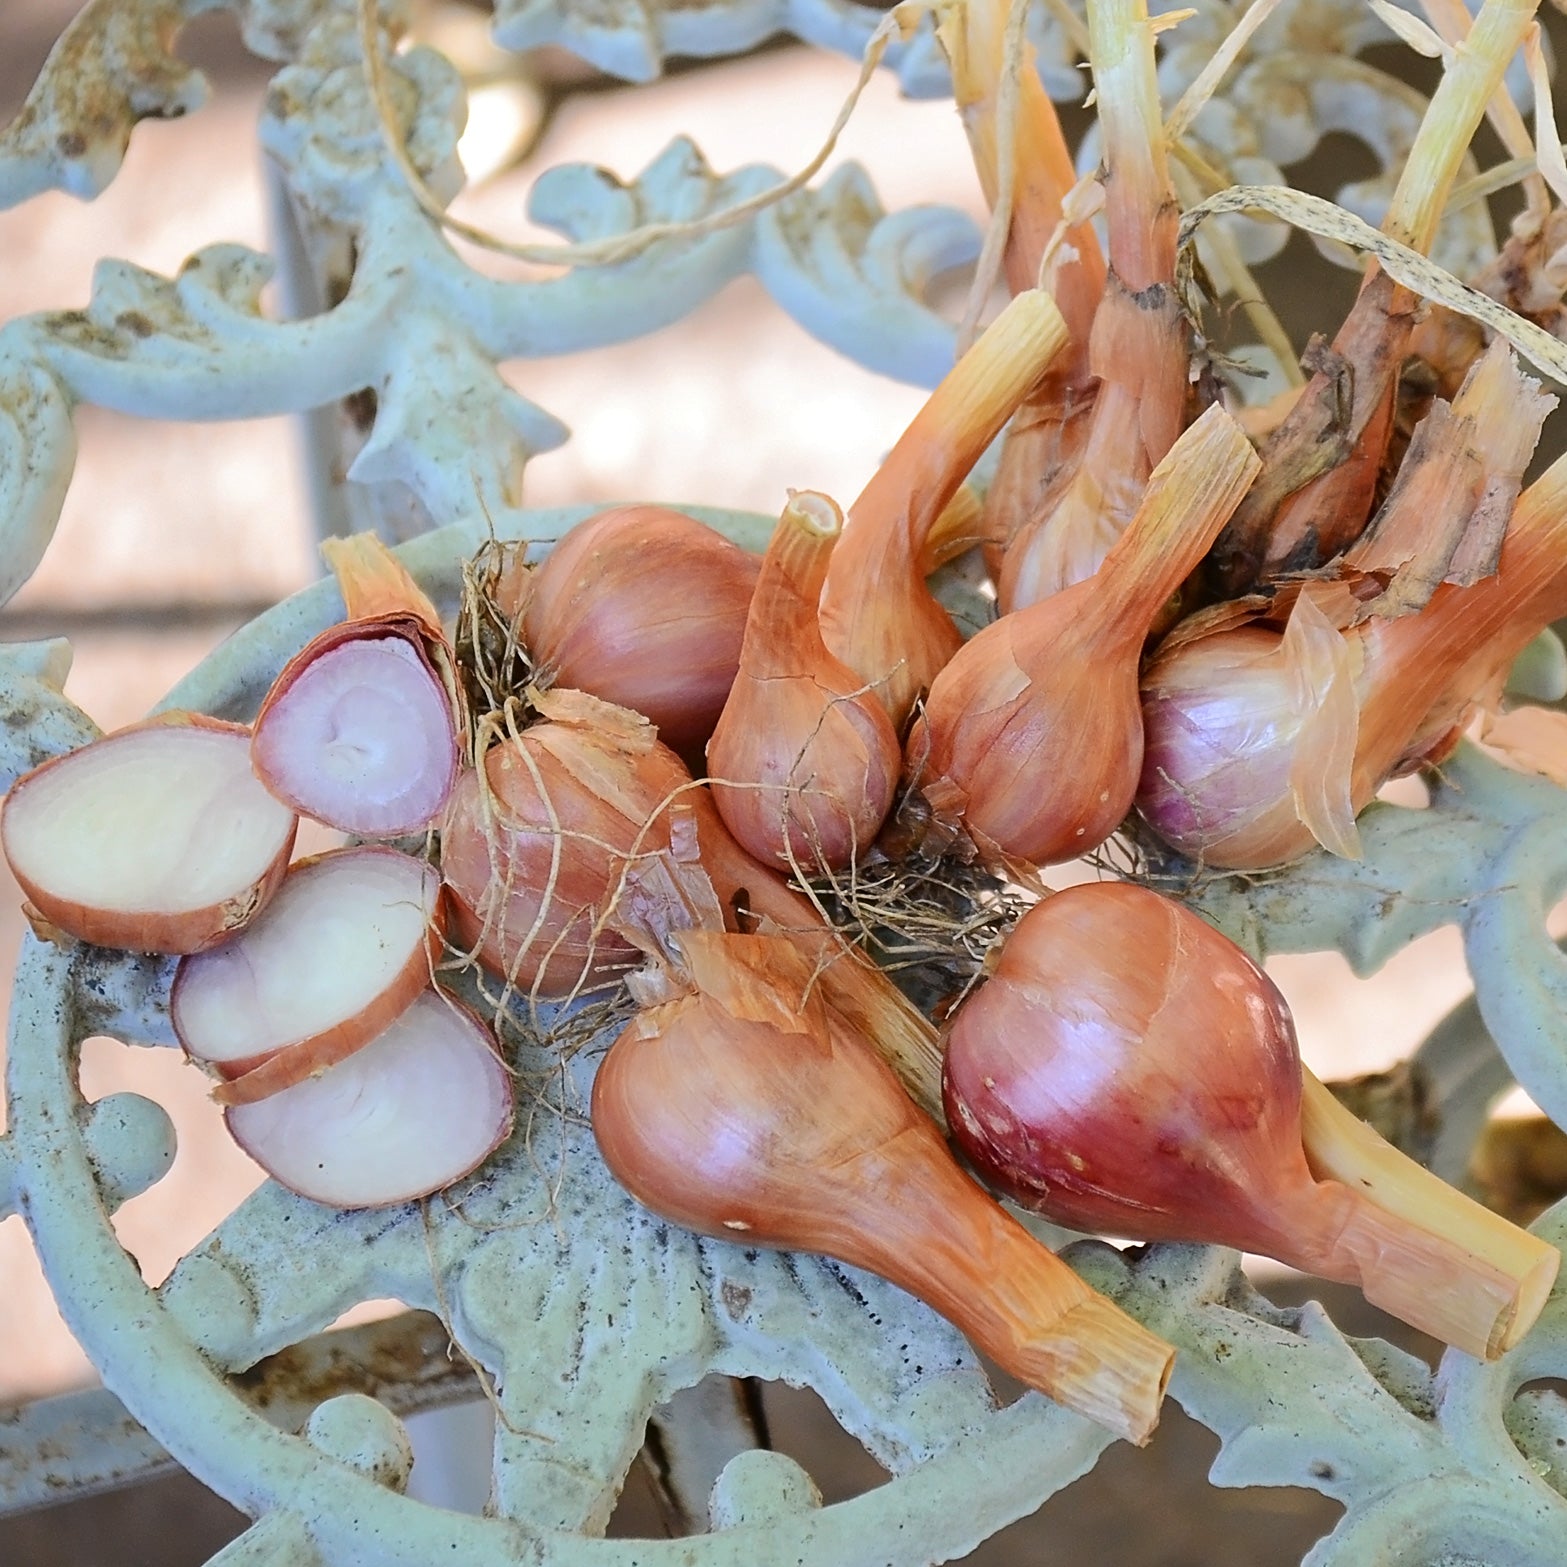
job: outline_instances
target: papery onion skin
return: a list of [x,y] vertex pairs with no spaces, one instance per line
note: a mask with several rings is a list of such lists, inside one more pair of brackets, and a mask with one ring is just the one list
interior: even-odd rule
[[760,560],[703,522],[666,507],[635,505],[613,509],[576,525],[554,547],[534,573],[522,617],[523,638],[543,682],[580,689],[643,714],[657,727],[661,741],[697,766],[735,679],[747,614],[760,569]]
[[[755,952],[736,999],[699,993],[649,1009],[628,1025],[600,1066],[591,1099],[594,1133],[610,1170],[645,1206],[689,1228],[738,1243],[817,1252],[870,1269],[916,1294],[957,1324],[1009,1371],[1134,1441],[1145,1441],[1154,1424],[1171,1358],[1170,1348],[1093,1292],[982,1193],[955,1165],[935,1125],[908,1100],[888,1067],[830,1008],[801,1001],[798,983],[810,984],[810,965],[774,938],[719,937],[733,953]],[[769,947],[792,981],[768,991]]]
[[952,1136],[987,1179],[1025,1205],[1074,1228],[1148,1240],[1198,1240],[1256,1250],[1293,1249],[1295,1228],[1317,1198],[1300,1140],[1300,1066],[1292,1022],[1278,989],[1227,939],[1170,901],[1125,883],[1081,885],[1051,897],[1024,916],[1003,947],[995,975],[961,1007],[949,1035],[944,1090]]
[[[0,846],[26,898],[43,919],[66,935],[88,943],[133,951],[181,956],[201,952],[224,941],[256,915],[272,897],[286,873],[297,827],[297,817],[284,811],[252,780],[254,808],[278,813],[277,847],[261,872],[225,897],[185,909],[107,908],[55,892],[43,874],[32,869],[17,837],[29,794],[58,777],[58,770],[81,766],[82,758],[135,736],[181,730],[228,736],[248,748],[250,731],[244,726],[195,713],[166,713],[118,731],[76,751],[49,760],[20,778],[6,797],[0,817]],[[245,810],[245,799],[235,804]]]
[[494,804],[493,826],[486,825],[484,798],[477,773],[464,772],[452,794],[442,826],[442,874],[455,899],[451,929],[456,944],[525,993],[554,998],[622,972],[638,960],[635,947],[608,928],[599,928],[620,885],[626,856],[669,847],[669,818],[658,811],[691,787],[690,775],[676,755],[650,737],[630,748],[588,726],[547,721],[488,751],[483,765]]

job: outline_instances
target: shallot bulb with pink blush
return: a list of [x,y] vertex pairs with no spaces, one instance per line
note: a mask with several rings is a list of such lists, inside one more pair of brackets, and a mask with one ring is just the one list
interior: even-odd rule
[[[1476,1354],[1491,1356],[1521,1335],[1542,1307],[1559,1255],[1418,1169],[1351,1117],[1351,1132],[1316,1104],[1326,1093],[1310,1079],[1303,1118],[1303,1074],[1290,1015],[1278,990],[1232,942],[1181,906],[1133,884],[1077,885],[1028,912],[1007,940],[993,978],[962,1007],[951,1029],[944,1084],[947,1115],[955,1140],[991,1184],[1059,1223],[1140,1240],[1202,1241],[1258,1251],[1320,1276],[1360,1285],[1369,1299],[1410,1323]],[[1389,1168],[1414,1201],[1383,1201],[1378,1190]]]
[[576,525],[554,547],[527,584],[521,632],[542,684],[576,688],[645,715],[656,727],[661,741],[698,766],[736,676],[747,616],[761,561],[709,526],[682,513],[651,504],[618,507]]

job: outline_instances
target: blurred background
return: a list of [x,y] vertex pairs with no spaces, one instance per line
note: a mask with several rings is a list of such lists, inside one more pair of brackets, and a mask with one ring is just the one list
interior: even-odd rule
[[[135,420],[85,406],[79,416],[80,457],[59,530],[38,574],[0,615],[0,640],[68,636],[76,653],[68,691],[106,729],[133,720],[234,628],[318,574],[300,430],[284,419],[196,427]],[[645,499],[776,511],[791,484],[851,500],[924,395],[854,367],[807,337],[747,278],[674,327],[619,348],[506,366],[511,382],[574,429],[572,441],[528,467],[526,497],[535,506]],[[566,56],[500,57],[487,44],[484,13],[454,4],[427,8],[425,35],[448,50],[477,85],[461,156],[475,182],[457,204],[461,216],[511,238],[529,237],[524,194],[538,168],[572,160],[601,163],[628,180],[678,133],[691,135],[718,171],[756,160],[790,171],[811,157],[857,74],[854,63],[794,46],[769,47],[744,60],[679,70],[653,86],[630,89],[602,79]],[[86,304],[94,262],[111,255],[169,274],[197,247],[221,239],[274,248],[273,198],[254,134],[267,68],[246,54],[230,19],[219,13],[187,29],[179,52],[209,73],[212,102],[188,120],[139,126],[122,173],[96,203],[49,193],[0,216],[0,318]],[[1295,1562],[1337,1509],[1310,1492],[1212,1492],[1201,1479],[1217,1443],[1172,1412],[1150,1454],[1114,1453],[1037,1524],[1006,1531],[975,1561],[1069,1562],[1087,1550],[1128,1567],[1228,1559],[1221,1539],[1250,1540],[1233,1560]],[[179,1154],[170,1176],[120,1210],[115,1228],[153,1284],[261,1178],[227,1138],[200,1076],[171,1052],[137,1051],[100,1039],[86,1046],[82,1078],[89,1099],[132,1086],[168,1106],[179,1130]],[[1404,1058],[1468,988],[1458,936],[1448,929],[1408,949],[1368,982],[1333,955],[1280,959],[1270,967],[1294,1007],[1307,1059],[1324,1078],[1378,1070]],[[243,1522],[193,1482],[178,1481],[0,1522],[0,1561],[179,1565],[203,1560]],[[984,212],[952,105],[903,101],[886,72],[873,81],[834,158],[861,161],[889,209],[924,200]],[[90,1383],[94,1374],[57,1315],[19,1218],[0,1223],[0,1408]],[[830,1500],[876,1482],[881,1474],[811,1395],[769,1390],[774,1439],[815,1473]],[[1355,288],[1298,240],[1260,276],[1296,341],[1336,325]],[[71,0],[10,0],[0,15],[0,124],[11,118],[74,5]],[[482,1460],[482,1430],[462,1413],[429,1425],[414,1478],[454,1504],[482,1505],[483,1475],[446,1472]],[[1302,180],[1330,190],[1368,160],[1359,144],[1331,136]],[[7,994],[20,930],[19,895],[0,867],[0,990]],[[616,1526],[632,1533],[660,1530],[649,1497],[633,1483]],[[1378,64],[1425,65],[1391,46]],[[1162,1520],[1155,1535],[1126,1521],[1133,1512]]]

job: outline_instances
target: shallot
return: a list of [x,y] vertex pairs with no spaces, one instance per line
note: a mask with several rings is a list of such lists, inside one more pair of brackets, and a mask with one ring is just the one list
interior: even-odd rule
[[213,1066],[225,1081],[215,1096],[220,1103],[242,1103],[275,1092],[322,1070],[365,1045],[400,1015],[429,984],[441,946],[443,920],[439,872],[424,862],[385,846],[369,846],[336,851],[292,865],[276,896],[259,917],[227,943],[183,960],[176,971],[170,1002],[172,1026],[190,1056]]
[[902,726],[917,698],[960,645],[962,635],[924,582],[927,536],[971,469],[1066,341],[1065,326],[1050,296],[1032,288],[1015,297],[939,385],[850,508],[843,538],[833,554],[820,605],[821,634],[830,652],[874,688],[896,726]]
[[327,551],[337,572],[350,617],[318,635],[284,668],[265,699],[255,724],[253,758],[257,775],[275,795],[301,813],[356,836],[388,839],[426,829],[441,813],[457,775],[459,715],[449,653],[434,606],[374,536],[360,535],[330,542]]
[[1360,1285],[1369,1299],[1415,1326],[1476,1355],[1492,1358],[1519,1340],[1543,1308],[1560,1254],[1432,1178],[1392,1176],[1406,1161],[1351,1116],[1323,1113],[1316,1085],[1303,1127],[1302,1068],[1289,1011],[1277,989],[1234,944],[1182,906],[1133,884],[1102,883],[1074,886],[1031,909],[1008,938],[993,977],[962,1007],[951,1030],[944,1082],[948,1116],[955,1139],[981,1172],[1001,1190],[1060,1223],[1135,1239],[1203,1241],[1258,1251],[1327,1278]]
[[760,560],[697,519],[657,505],[619,506],[575,526],[556,544],[527,585],[521,625],[539,683],[579,689],[645,715],[657,728],[660,740],[692,764],[699,764],[736,676],[747,615],[760,568]]
[[1216,405],[1186,431],[1153,475],[1138,513],[1094,577],[1027,609],[1003,616],[973,637],[938,675],[907,747],[908,766],[938,814],[960,823],[986,853],[1042,865],[1084,854],[1115,830],[1130,809],[1141,766],[1143,736],[1137,689],[1138,665],[1149,626],[1229,516],[1257,470],[1257,459],[1240,427]]
[[444,993],[428,989],[374,1040],[324,1072],[263,1099],[227,1109],[224,1119],[237,1143],[279,1183],[304,1197],[343,1208],[374,1207],[409,1201],[448,1186],[480,1164],[510,1133],[513,1110],[511,1082],[489,1030],[479,1019]]
[[814,966],[784,939],[687,930],[678,939],[691,983],[641,1012],[617,1039],[599,1069],[591,1101],[594,1133],[610,1170],[642,1203],[679,1224],[722,1239],[818,1252],[871,1270],[909,1290],[944,1314],[1011,1373],[1120,1435],[1141,1443],[1151,1434],[1173,1357],[1171,1347],[1096,1294],[957,1169],[935,1125],[912,1104],[878,1054],[814,993]]
[[902,760],[898,736],[878,695],[825,647],[817,621],[817,602],[844,519],[829,498],[809,492],[792,492],[765,557],[742,649],[739,673],[707,751],[714,801],[730,832],[751,854],[769,863],[802,864],[812,870],[844,868],[871,845],[891,806]]
[[454,897],[454,939],[510,984],[537,996],[558,997],[623,971],[635,961],[635,949],[606,924],[630,857],[668,846],[669,823],[661,809],[693,787],[689,773],[644,718],[580,692],[555,690],[532,697],[544,718],[487,751],[480,771],[463,773],[447,807],[442,828],[442,874]]
[[[1567,613],[1567,461],[1558,461],[1518,499],[1491,575],[1436,586],[1418,612],[1340,626],[1320,604],[1348,597],[1339,584],[1308,584],[1299,594],[1285,629],[1246,623],[1246,610],[1222,605],[1176,628],[1143,671],[1142,693],[1146,747],[1137,807],[1159,836],[1186,854],[1218,868],[1261,869],[1296,859],[1319,842],[1350,857],[1360,852],[1354,819],[1389,777],[1419,764],[1453,739],[1470,708],[1498,686],[1507,668],[1543,627]],[[1536,430],[1547,400],[1531,394],[1492,410],[1491,423]],[[1465,498],[1481,494],[1497,477],[1481,465]],[[1532,442],[1526,442],[1512,466],[1520,472]],[[1507,449],[1501,437],[1487,444],[1493,452]],[[1425,520],[1440,521],[1433,506]]]
[[13,786],[0,817],[0,845],[26,896],[46,923],[79,940],[143,952],[194,954],[223,941],[260,911],[282,880],[295,837],[296,815],[269,795],[250,771],[250,732],[241,726],[193,714],[169,714],[99,740],[36,768]]

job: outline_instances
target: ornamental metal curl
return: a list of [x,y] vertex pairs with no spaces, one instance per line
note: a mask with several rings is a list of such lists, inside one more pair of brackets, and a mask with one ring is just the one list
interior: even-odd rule
[[[536,1039],[520,1061],[532,1113],[496,1160],[429,1206],[343,1214],[265,1185],[149,1291],[109,1227],[114,1207],[159,1180],[174,1152],[166,1112],[136,1093],[83,1103],[77,1049],[91,1033],[167,1048],[169,962],[28,940],[19,973],[7,1073],[8,1132],[0,1140],[0,1213],[24,1216],[65,1316],[109,1386],[171,1455],[257,1521],[220,1563],[473,1563],[863,1563],[868,1540],[888,1563],[946,1561],[1073,1484],[1109,1444],[1104,1433],[1032,1393],[1004,1410],[963,1339],[925,1307],[855,1269],[695,1238],[653,1219],[613,1185],[581,1121],[594,1051],[561,1065]],[[461,562],[488,535],[551,540],[583,514],[526,509],[524,465],[568,432],[501,378],[497,364],[623,340],[675,321],[746,271],[800,324],[851,358],[914,382],[934,382],[952,359],[953,329],[925,299],[934,275],[973,258],[979,238],[966,218],[940,208],[886,213],[863,174],[847,168],[740,225],[652,246],[635,259],[540,281],[499,283],[462,263],[387,159],[367,94],[351,7],[326,0],[242,0],[235,7],[248,46],[279,64],[262,125],[330,309],[302,320],[271,319],[260,305],[271,261],[239,245],[208,245],[171,277],[105,261],[86,309],[42,313],[0,326],[0,601],[28,578],[47,544],[71,478],[78,403],[179,420],[301,412],[371,389],[375,416],[349,481],[402,487],[431,531],[402,546],[403,559],[448,608]],[[1075,1267],[1181,1349],[1172,1395],[1222,1439],[1215,1484],[1302,1484],[1346,1508],[1309,1563],[1562,1562],[1567,1401],[1530,1383],[1567,1375],[1567,1297],[1560,1288],[1526,1342],[1491,1367],[1450,1351],[1437,1371],[1383,1343],[1345,1338],[1318,1307],[1279,1311],[1247,1284],[1231,1252],[1171,1245],[1129,1253],[1082,1241],[1067,1252]],[[1563,792],[1461,750],[1421,812],[1375,805],[1363,821],[1363,864],[1312,857],[1283,874],[1245,883],[1161,867],[1193,904],[1257,952],[1338,948],[1364,973],[1436,924],[1460,923],[1483,1017],[1510,1069],[1558,1121],[1567,1121],[1566,960],[1545,933],[1544,913],[1566,882]],[[388,1405],[351,1394],[325,1401],[280,1431],[240,1396],[235,1374],[319,1332],[350,1304],[390,1294],[434,1312],[490,1381],[498,1412],[492,1516],[466,1519],[407,1499],[407,1434]],[[713,1371],[809,1384],[895,1478],[857,1500],[824,1507],[809,1476],[781,1454],[741,1453],[718,1478],[706,1538],[616,1545],[599,1539],[653,1407]],[[174,33],[209,0],[93,0],[65,36],[19,118],[0,134],[0,205],[52,188],[90,197],[110,183],[136,122],[196,109],[204,87],[171,51]],[[1320,42],[1288,62],[1264,34],[1199,132],[1223,167],[1296,162],[1337,124],[1396,161],[1413,105],[1351,56],[1374,37],[1365,13],[1327,0],[1294,0],[1273,24]],[[667,51],[717,57],[779,32],[857,54],[880,13],[842,0],[717,0],[708,6],[503,4],[496,31],[512,47],[556,41],[633,80],[656,74]],[[547,171],[534,186],[530,215],[574,241],[717,211],[779,182],[768,167],[717,174],[680,138],[629,181],[584,165]],[[325,583],[262,615],[177,687],[163,703],[247,719],[286,659],[342,610]],[[0,649],[0,784],[97,733],[61,690],[69,649],[40,641]],[[461,81],[430,49],[390,54],[392,108],[414,164],[441,199],[456,192]],[[1167,94],[1190,78],[1186,44],[1208,48],[1235,23],[1228,6],[1208,0],[1164,55]],[[1049,90],[1063,97],[1078,83],[1070,32],[1040,11],[1030,20]],[[942,91],[945,75],[927,24],[888,57],[908,89]],[[754,546],[770,521],[689,507]],[[385,46],[408,26],[408,6],[378,6]],[[53,1416],[42,1406],[9,1429],[38,1437]],[[1536,1227],[1554,1244],[1567,1239],[1567,1207]]]

